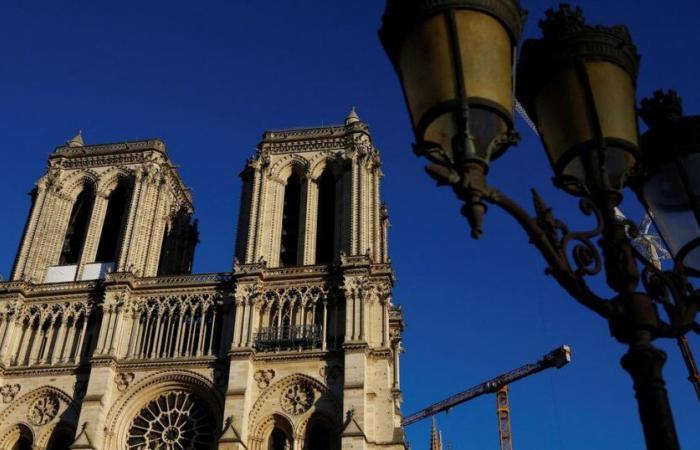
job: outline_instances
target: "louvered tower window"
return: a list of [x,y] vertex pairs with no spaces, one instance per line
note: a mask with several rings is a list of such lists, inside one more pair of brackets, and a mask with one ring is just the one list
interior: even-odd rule
[[95,193],[93,183],[85,183],[83,189],[74,202],[67,229],[64,239],[59,264],[66,265],[77,264],[80,258],[84,245],[87,231],[94,203]]
[[299,244],[299,230],[300,208],[301,184],[299,177],[296,173],[292,173],[287,181],[284,197],[281,243],[280,252],[280,265],[285,266],[293,266],[298,264]]

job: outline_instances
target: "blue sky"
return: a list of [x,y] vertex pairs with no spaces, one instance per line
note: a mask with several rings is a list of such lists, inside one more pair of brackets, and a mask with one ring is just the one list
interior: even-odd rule
[[[193,189],[202,238],[196,254],[196,272],[229,271],[231,264],[240,185],[237,175],[265,129],[340,123],[353,104],[370,125],[384,162],[383,198],[389,203],[391,218],[390,250],[398,279],[394,297],[404,308],[407,324],[402,370],[405,414],[537,357],[564,342],[574,347],[573,363],[559,371],[548,371],[511,386],[511,406],[515,449],[638,449],[644,446],[629,376],[618,365],[625,348],[610,338],[606,323],[575,303],[544,272],[544,262],[511,219],[496,209],[489,210],[482,241],[472,241],[451,191],[435,188],[410,150],[412,136],[399,85],[376,36],[384,3],[376,0],[334,1],[238,1],[50,2],[4,0],[0,8],[0,131],[4,167],[0,185],[4,203],[0,234],[0,273],[8,277],[29,205],[27,194],[45,169],[48,154],[82,128],[87,144],[155,137],[163,138],[186,183]],[[627,23],[643,57],[638,94],[643,97],[659,87],[678,89],[688,113],[700,113],[698,89],[700,35],[696,28],[700,3],[687,1],[619,0],[615,1],[580,1],[590,23]],[[521,121],[522,142],[493,165],[490,181],[526,205],[533,185],[574,228],[591,226],[576,211],[576,201],[550,187],[551,173],[540,144]],[[498,445],[494,397],[480,398],[437,418],[446,442],[456,449],[495,449]],[[663,342],[670,355],[665,374],[683,448],[700,448],[699,408],[674,342]],[[525,37],[538,35],[537,22],[554,1],[530,0],[523,3],[530,12]],[[413,449],[428,446],[429,421],[407,429]],[[639,219],[639,210],[631,196],[625,207],[628,215]],[[700,357],[700,339],[692,335],[691,340]]]

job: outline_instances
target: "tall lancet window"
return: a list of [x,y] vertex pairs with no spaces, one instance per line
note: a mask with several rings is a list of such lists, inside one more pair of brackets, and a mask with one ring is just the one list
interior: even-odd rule
[[317,182],[319,191],[318,196],[317,224],[316,239],[316,254],[315,256],[316,264],[329,264],[333,261],[335,221],[335,200],[336,196],[335,181],[331,168],[327,168]]
[[301,182],[299,176],[293,172],[288,179],[285,189],[284,199],[281,242],[280,253],[280,264],[283,266],[292,266],[298,264],[299,236],[300,205],[301,189]]
[[98,247],[96,258],[96,262],[116,262],[119,256],[119,245],[124,227],[130,194],[130,188],[126,181],[121,180],[117,186],[109,196],[107,209]]
[[74,202],[65,236],[59,261],[59,265],[68,265],[77,264],[80,258],[83,248],[94,202],[95,194],[93,183],[86,182],[83,189]]

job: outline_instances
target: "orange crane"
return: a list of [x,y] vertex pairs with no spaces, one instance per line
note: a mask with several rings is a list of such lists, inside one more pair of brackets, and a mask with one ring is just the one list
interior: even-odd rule
[[516,369],[512,370],[434,404],[404,418],[402,422],[402,426],[407,426],[444,411],[449,411],[451,408],[485,394],[497,393],[497,407],[501,450],[512,450],[512,442],[510,428],[510,413],[508,401],[508,385],[516,381],[550,368],[560,368],[571,362],[571,350],[568,346],[564,345],[551,352],[535,363],[526,364]]

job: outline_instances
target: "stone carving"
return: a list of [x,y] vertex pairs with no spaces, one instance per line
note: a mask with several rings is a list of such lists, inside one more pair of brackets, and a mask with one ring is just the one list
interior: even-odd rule
[[325,366],[320,369],[319,373],[326,383],[334,381],[341,375],[341,371],[340,366],[334,365],[332,366]]
[[254,378],[257,384],[260,389],[264,389],[269,386],[271,381],[275,376],[275,371],[271,369],[269,370],[259,370],[254,374]]
[[124,392],[128,387],[135,377],[134,373],[129,372],[125,373],[118,373],[115,378],[115,382],[119,391],[120,392]]
[[19,392],[21,388],[20,384],[8,384],[0,387],[0,394],[2,397],[3,403],[10,403]]
[[211,448],[211,444],[215,438],[215,423],[205,402],[189,393],[182,391],[172,391],[161,395],[144,407],[134,419],[130,428],[125,448],[176,449],[200,449]]
[[59,401],[55,394],[49,393],[33,402],[29,407],[27,414],[28,421],[37,426],[42,426],[49,422],[58,414],[59,406],[60,406]]
[[282,393],[280,401],[283,410],[293,415],[298,415],[307,411],[312,405],[315,399],[314,391],[307,381],[302,380],[285,389]]

